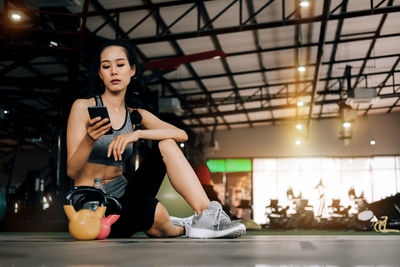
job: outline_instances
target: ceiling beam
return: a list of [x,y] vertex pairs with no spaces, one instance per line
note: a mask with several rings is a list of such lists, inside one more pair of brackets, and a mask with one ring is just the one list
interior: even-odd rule
[[[272,119],[251,120],[253,124],[261,123],[265,123],[276,124],[277,122],[294,123],[298,120],[293,116],[289,116],[291,117],[284,117]],[[317,116],[311,118],[312,120],[331,119],[336,119],[340,117],[338,112],[333,112],[329,113],[324,113],[325,115],[324,117],[320,118]],[[249,122],[245,121],[233,121],[235,122],[230,122],[231,125],[245,125]],[[377,110],[389,108],[392,106],[383,106],[385,107],[380,107],[370,108],[373,110]],[[203,127],[204,126],[193,124],[188,126],[194,129]],[[300,120],[306,120],[308,116],[301,116],[297,119]],[[205,123],[204,125],[209,126],[216,126],[213,124],[209,124]],[[217,126],[224,126],[221,124],[217,124]],[[362,111],[365,109],[360,109],[357,111]],[[398,105],[394,107],[400,107],[400,105]]]
[[[226,74],[225,76],[227,76],[232,87],[235,95],[242,108],[243,112],[249,121],[250,121],[250,118],[247,112],[242,98],[238,91],[238,87],[233,77],[232,72],[226,59],[222,57],[220,59]],[[204,3],[200,2],[199,3],[200,7],[199,8],[201,7],[201,14],[205,24],[206,24],[209,29],[213,29],[212,21],[210,19],[207,11],[204,5]],[[215,48],[220,51],[224,51],[217,37],[215,36],[211,36],[211,39]],[[253,126],[250,122],[249,124],[250,127],[254,127]]]
[[[200,1],[198,0],[189,0],[181,1],[183,0],[179,0],[177,1],[164,2],[158,3],[154,3],[142,5],[132,6],[117,8],[113,8],[105,10],[105,12],[98,11],[94,11],[88,12],[88,17],[96,16],[100,16],[104,14],[109,14],[122,13],[135,11],[144,10],[156,10],[164,7],[168,7],[184,5],[188,5],[192,3],[197,3]],[[202,2],[215,1],[213,0],[202,0]]]
[[[378,91],[377,93],[379,96],[381,92],[386,84],[387,81],[393,76],[395,72],[400,72],[400,70],[398,70],[396,71],[397,66],[400,62],[400,56],[399,56],[396,61],[393,65],[391,69],[388,73],[386,77],[380,84],[378,87]],[[371,108],[372,108],[372,105],[369,105],[368,109],[366,109],[365,114],[364,112],[363,116],[366,116]],[[389,112],[395,107],[393,106],[392,106]]]
[[[318,42],[309,42],[295,45],[277,46],[272,47],[268,48],[264,48],[259,51],[257,50],[251,50],[236,52],[226,53],[227,57],[239,56],[253,54],[260,52],[260,53],[264,53],[280,51],[285,50],[290,50],[298,48],[307,48],[311,47],[318,46]],[[393,33],[389,34],[382,34],[378,36],[370,35],[372,36],[367,36],[351,38],[342,38],[337,41],[336,40],[326,41],[325,44],[328,45],[333,45],[337,43],[345,43],[371,40],[374,38],[379,39],[392,38],[399,37],[400,33]],[[159,56],[157,57],[149,57],[149,60],[155,60],[168,58],[172,56]]]
[[[252,32],[257,55],[258,63],[260,69],[265,69],[265,66],[263,60],[262,53],[262,49],[259,38],[259,34],[257,30],[252,31]],[[247,0],[247,6],[248,16],[251,17],[254,13],[255,15],[253,0]],[[260,92],[261,96],[262,96],[264,88],[265,88],[266,92],[265,92],[268,97],[269,97],[270,93],[269,88],[267,85],[266,87],[262,87],[260,88]],[[263,84],[268,85],[268,80],[267,76],[265,72],[262,72],[262,76]],[[254,15],[251,19],[252,24],[256,24],[258,23]],[[272,111],[271,110],[270,114],[273,119],[274,115]],[[271,104],[270,100],[267,100],[268,105],[271,106]],[[262,101],[260,102],[262,107],[264,106],[263,102]],[[284,1],[282,1],[283,6],[284,5]],[[242,5],[242,1],[239,3]],[[241,6],[240,6],[241,9],[243,7]]]
[[[333,45],[331,52],[330,58],[330,62],[334,62],[335,60],[337,48],[339,43],[337,42],[340,40],[343,26],[344,20],[342,17],[338,22],[335,35],[335,42]],[[348,0],[343,0],[341,4],[341,8],[340,13],[345,13],[347,10]],[[332,71],[334,63],[332,63],[328,65],[327,77],[330,78],[331,76]],[[327,87],[329,86],[329,80],[325,80],[324,90],[328,91],[331,88]],[[319,114],[319,117],[322,117],[323,106],[322,108],[321,106]],[[323,95],[323,100],[325,100],[326,95]]]
[[312,88],[310,105],[308,114],[308,118],[306,127],[307,131],[307,135],[309,138],[311,120],[312,116],[315,98],[316,93],[316,89],[319,78],[319,72],[322,60],[323,54],[323,49],[325,41],[325,38],[328,20],[329,19],[330,11],[331,0],[324,0],[323,8],[323,12],[322,15],[325,20],[321,21],[320,29],[319,42],[317,54],[316,58],[316,62],[314,70],[314,76],[312,84]]
[[[203,92],[207,93],[209,91],[199,77],[197,73],[191,65],[190,63],[185,63],[185,65],[192,77],[198,85]],[[155,12],[152,16],[154,17],[157,22],[158,28],[159,26],[164,34],[166,34],[170,33],[170,31],[164,21],[161,17],[159,13],[160,12]],[[209,111],[214,113],[215,115],[220,116],[223,121],[228,129],[230,129],[230,126],[222,115],[220,115],[220,112],[217,106],[213,104],[212,106],[208,106]],[[176,40],[169,40],[173,48],[177,54],[178,56],[182,56],[185,54]],[[151,0],[145,0],[146,3],[150,5],[152,4]],[[170,81],[166,79],[169,83],[171,83]],[[213,112],[211,109],[212,107],[214,110]],[[215,121],[217,122],[216,118]]]
[[256,30],[280,27],[317,22],[322,22],[328,20],[334,20],[359,17],[382,14],[400,12],[400,5],[394,6],[379,8],[351,11],[339,14],[331,14],[327,19],[324,14],[315,16],[313,17],[283,20],[254,24],[243,25],[221,28],[198,30],[190,32],[175,33],[145,37],[134,38],[130,40],[135,44],[141,44],[175,40],[191,38],[196,38],[204,36],[209,36],[221,34],[225,34]]
[[[376,37],[380,35],[382,29],[388,15],[389,14],[384,14],[381,18],[381,19],[376,30],[373,38],[371,42],[366,55],[359,72],[358,76],[357,76],[353,86],[352,89],[354,90],[357,86],[360,81],[360,77],[361,78],[367,63],[374,49],[377,39]],[[389,0],[387,6],[389,7],[393,5],[393,1],[395,0]]]

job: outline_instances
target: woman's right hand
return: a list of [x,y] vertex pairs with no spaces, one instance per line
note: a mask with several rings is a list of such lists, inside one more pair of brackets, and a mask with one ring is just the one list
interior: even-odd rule
[[102,136],[109,131],[109,130],[112,126],[108,118],[101,120],[101,117],[95,117],[97,118],[90,119],[87,124],[86,126],[87,134],[90,138],[91,140],[96,141]]

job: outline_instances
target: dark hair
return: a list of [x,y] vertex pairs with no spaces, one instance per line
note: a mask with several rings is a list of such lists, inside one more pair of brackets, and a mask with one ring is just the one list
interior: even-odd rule
[[100,46],[100,47],[98,55],[98,66],[100,66],[101,60],[101,53],[108,47],[113,46],[117,46],[122,47],[125,51],[130,66],[133,67],[134,65],[138,65],[136,63],[136,58],[134,54],[134,50],[130,43],[124,40],[111,40]]
[[[107,47],[114,46],[122,47],[125,51],[130,67],[137,66],[133,46],[132,48],[131,44],[124,40],[111,40],[101,45],[99,50],[98,57],[98,66],[100,66],[101,60],[101,54]],[[134,100],[131,106],[135,109],[130,113],[131,120],[134,125],[138,125],[142,122],[142,117],[137,110],[140,106],[140,102]],[[136,86],[132,84],[135,83],[135,78],[132,78],[130,84],[128,85],[127,92],[125,96],[125,101],[129,102],[127,98],[129,98],[132,93],[135,100],[138,96],[138,92]],[[136,67],[136,74],[138,70]]]

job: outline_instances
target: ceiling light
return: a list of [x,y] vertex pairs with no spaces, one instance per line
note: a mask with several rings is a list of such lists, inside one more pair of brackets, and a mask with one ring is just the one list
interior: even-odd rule
[[376,143],[376,141],[375,140],[371,140],[370,143],[370,145],[375,145]]
[[350,128],[351,127],[351,123],[349,122],[344,122],[343,125],[344,128]]
[[308,0],[303,0],[300,2],[300,6],[303,7],[308,7],[310,4]]
[[297,101],[297,106],[300,107],[304,106],[304,102],[300,101],[298,103]]
[[299,123],[299,124],[296,125],[296,129],[301,130],[303,127],[303,125]]
[[301,145],[301,140],[296,140],[295,143],[297,146]]
[[22,16],[20,14],[16,13],[12,13],[11,16],[10,16],[13,21],[17,21],[16,22],[21,20]]
[[5,114],[9,114],[9,111],[8,110],[4,110],[3,113]]
[[302,65],[301,64],[298,68],[298,71],[301,72],[305,72],[306,71],[306,67]]

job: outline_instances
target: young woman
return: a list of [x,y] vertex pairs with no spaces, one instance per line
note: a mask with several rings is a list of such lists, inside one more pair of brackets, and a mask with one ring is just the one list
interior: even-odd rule
[[[221,237],[232,238],[239,237],[245,234],[245,226],[237,222],[232,222],[217,202],[210,202],[201,186],[195,173],[176,143],[186,141],[188,137],[186,133],[170,124],[159,119],[151,113],[143,109],[133,110],[127,108],[125,101],[125,95],[127,87],[136,71],[131,47],[124,42],[114,41],[103,46],[100,51],[99,75],[105,85],[105,91],[102,95],[89,99],[78,99],[73,103],[70,113],[67,130],[67,148],[68,152],[67,167],[68,176],[72,178],[75,186],[92,186],[96,177],[103,179],[105,191],[117,197],[123,207],[120,219],[112,225],[111,236],[118,237],[128,237],[139,231],[144,231],[149,237],[168,237],[185,236],[195,238],[216,238]],[[166,173],[176,191],[182,196],[195,211],[195,215],[187,219],[175,219],[171,221],[166,209],[155,197]],[[132,144],[140,139],[154,140],[151,151],[129,181],[122,174],[123,163],[129,158],[132,152]],[[106,106],[111,120],[98,118],[90,119],[88,112],[89,106]],[[130,117],[130,112],[134,113],[134,117],[139,119],[145,130],[135,130]],[[105,134],[112,128],[112,134]]]

